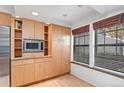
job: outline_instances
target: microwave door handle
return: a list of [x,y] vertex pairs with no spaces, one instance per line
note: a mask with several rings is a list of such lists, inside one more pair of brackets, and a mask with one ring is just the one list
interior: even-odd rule
[[38,48],[38,50],[41,50],[41,43],[40,41]]

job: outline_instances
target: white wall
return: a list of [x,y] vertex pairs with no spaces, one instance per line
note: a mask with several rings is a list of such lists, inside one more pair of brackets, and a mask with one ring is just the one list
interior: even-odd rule
[[89,82],[89,83],[94,85],[95,86],[104,86],[108,87],[113,86],[121,86],[119,87],[124,86],[124,79],[116,77],[117,76],[110,75],[102,72],[87,68],[88,67],[84,67],[73,63],[71,63],[71,74],[72,74],[81,79],[87,81],[85,82]]
[[14,6],[12,5],[0,5],[0,11],[2,12],[9,13],[13,15],[14,15],[15,11]]
[[[84,80],[96,86],[124,86],[124,79],[114,76],[109,74],[94,70],[94,69],[87,68],[73,63],[71,63],[71,74],[72,74],[83,80]],[[102,19],[118,14],[124,12],[124,10],[119,10],[121,11],[117,11],[113,13],[104,15],[98,16],[94,18],[88,19],[90,20],[84,20],[86,21],[76,23],[72,25],[72,29],[78,28],[78,27],[89,24],[92,25],[93,23],[94,22],[95,22]],[[93,40],[94,36],[93,29],[91,25],[90,28],[90,42],[89,40],[90,44],[90,60],[89,64],[90,62],[90,67],[93,67],[94,63],[94,38]],[[71,61],[73,61],[73,52],[71,54]],[[72,48],[71,50],[73,50],[73,48],[74,47],[70,47]],[[71,45],[73,46],[73,44]]]

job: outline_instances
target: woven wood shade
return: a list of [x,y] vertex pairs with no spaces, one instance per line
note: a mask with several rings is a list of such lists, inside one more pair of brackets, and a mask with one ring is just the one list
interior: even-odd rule
[[72,34],[74,35],[86,32],[90,31],[89,30],[89,25],[85,25],[87,26],[83,26],[79,28],[72,30]]
[[97,22],[93,23],[94,30],[102,28],[105,28],[110,27],[116,24],[123,23],[124,23],[124,13],[123,13],[116,15],[102,20],[101,20]]

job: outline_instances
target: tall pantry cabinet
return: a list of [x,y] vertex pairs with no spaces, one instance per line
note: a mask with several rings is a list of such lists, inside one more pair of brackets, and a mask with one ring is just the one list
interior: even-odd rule
[[53,25],[52,28],[52,54],[53,60],[55,67],[55,75],[63,74],[69,72],[70,68],[70,38],[71,32],[69,28],[64,27],[56,25]]
[[62,37],[62,50],[61,54],[62,52],[62,57],[61,70],[62,73],[66,73],[70,71],[70,59],[71,61],[70,56],[71,46],[70,48],[71,43],[70,45],[71,42],[70,38],[72,37],[70,37],[71,33],[70,28],[63,28],[62,31],[62,35],[61,33]]

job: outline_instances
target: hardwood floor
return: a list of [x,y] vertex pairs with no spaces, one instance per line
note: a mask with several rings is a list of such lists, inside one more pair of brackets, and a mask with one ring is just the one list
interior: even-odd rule
[[69,74],[61,76],[60,76],[52,79],[41,82],[33,85],[27,86],[30,87],[92,87],[94,86],[90,84],[82,80],[81,80],[74,76]]

